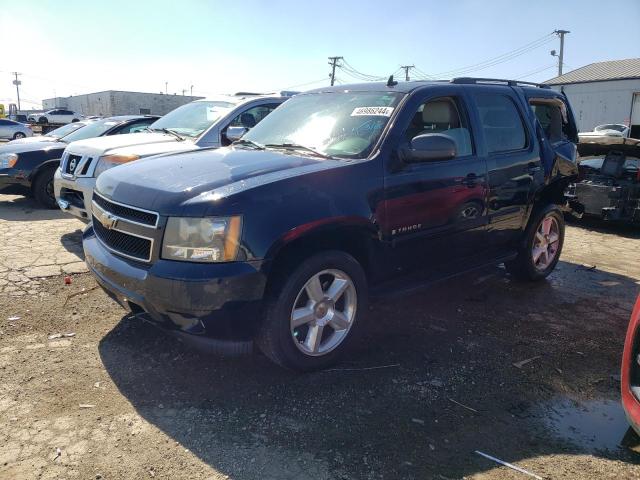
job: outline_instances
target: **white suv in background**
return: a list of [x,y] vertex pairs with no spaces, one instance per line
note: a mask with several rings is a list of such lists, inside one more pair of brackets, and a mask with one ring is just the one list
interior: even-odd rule
[[55,174],[54,183],[55,195],[60,209],[89,222],[93,190],[98,175],[106,170],[124,163],[159,154],[189,150],[206,147],[219,147],[229,145],[258,123],[272,111],[289,98],[295,92],[285,92],[290,96],[278,95],[224,95],[192,102],[177,108],[150,125],[145,132],[84,140],[72,143],[64,151],[60,167]]
[[83,115],[66,109],[54,109],[41,113],[37,113],[28,115],[27,120],[34,123],[45,124],[49,123],[56,124],[66,124],[79,121],[85,117]]

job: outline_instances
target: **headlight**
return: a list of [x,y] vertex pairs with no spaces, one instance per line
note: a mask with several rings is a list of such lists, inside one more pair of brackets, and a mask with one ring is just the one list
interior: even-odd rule
[[0,154],[0,168],[13,168],[17,162],[18,160],[18,155],[14,153],[10,153],[6,154]]
[[137,155],[132,154],[126,155],[113,154],[100,157],[96,166],[94,173],[94,177],[96,177],[100,174],[109,169],[116,166],[133,161],[138,160],[140,157]]
[[162,246],[162,258],[173,260],[178,260],[196,262],[223,262],[235,260],[237,255],[242,224],[241,216],[232,216],[234,217],[196,218],[170,217],[167,223]]

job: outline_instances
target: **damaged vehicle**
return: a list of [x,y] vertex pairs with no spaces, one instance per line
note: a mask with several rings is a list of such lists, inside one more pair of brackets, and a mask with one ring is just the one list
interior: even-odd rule
[[247,353],[255,345],[274,362],[287,368],[304,371],[326,367],[346,354],[353,343],[362,339],[369,298],[410,291],[447,277],[501,262],[515,278],[532,281],[544,279],[554,270],[562,251],[565,229],[563,211],[571,208],[563,193],[576,175],[576,127],[566,96],[538,85],[502,80],[461,78],[446,82],[395,82],[392,77],[387,82],[327,87],[294,96],[229,147],[176,153],[137,161],[106,171],[98,177],[90,209],[93,220],[82,236],[86,262],[102,288],[125,308],[193,344],[220,353]]
[[599,144],[579,144],[579,150],[581,154],[578,165],[579,171],[579,181],[569,187],[568,195],[584,205],[586,215],[609,221],[640,225],[640,143],[609,144],[601,143]]

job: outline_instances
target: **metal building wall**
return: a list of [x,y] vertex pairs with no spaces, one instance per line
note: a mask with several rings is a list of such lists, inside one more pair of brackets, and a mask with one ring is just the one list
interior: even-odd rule
[[561,90],[561,86],[568,97],[575,115],[578,126],[580,132],[592,131],[595,126],[607,123],[620,123],[629,124],[634,93],[640,92],[640,79],[631,79],[584,83],[551,86],[556,90]]
[[157,94],[138,92],[114,91],[99,92],[68,97],[61,97],[43,100],[43,109],[65,108],[90,116],[98,115],[102,116],[125,115],[145,113],[157,115],[163,115],[180,106],[203,97]]

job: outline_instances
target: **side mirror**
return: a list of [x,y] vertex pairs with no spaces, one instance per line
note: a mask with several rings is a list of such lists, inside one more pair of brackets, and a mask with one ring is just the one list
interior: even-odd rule
[[236,126],[234,127],[228,127],[225,133],[226,138],[231,142],[233,142],[239,140],[249,129],[245,127]]
[[445,160],[455,158],[457,154],[457,150],[456,143],[449,136],[436,133],[429,133],[416,136],[411,141],[410,148],[406,149],[404,153],[405,160],[410,163],[416,163],[428,161]]

